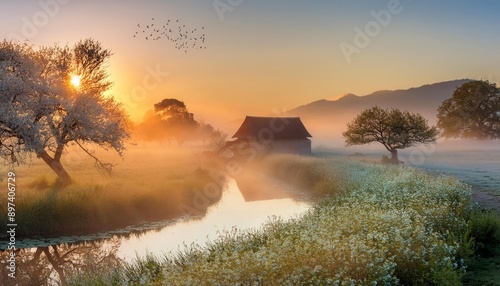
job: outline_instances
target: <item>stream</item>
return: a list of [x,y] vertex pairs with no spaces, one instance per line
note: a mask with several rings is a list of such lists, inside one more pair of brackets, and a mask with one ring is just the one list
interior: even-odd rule
[[[308,210],[312,205],[293,199],[298,197],[300,193],[285,184],[261,175],[257,175],[249,178],[228,179],[226,188],[223,193],[221,200],[215,205],[210,207],[207,214],[198,218],[180,218],[173,220],[157,222],[108,232],[84,236],[67,236],[49,239],[35,238],[20,240],[16,242],[17,251],[16,260],[16,277],[15,281],[7,276],[8,272],[6,264],[9,252],[5,251],[0,252],[0,261],[2,265],[0,272],[0,281],[7,282],[15,282],[19,285],[57,285],[65,281],[67,274],[72,272],[100,269],[114,265],[122,261],[130,262],[139,257],[145,257],[148,253],[160,257],[164,254],[175,253],[194,243],[203,246],[207,241],[216,239],[220,234],[234,229],[243,230],[255,229],[261,226],[273,216],[289,219],[295,217]],[[0,249],[5,249],[5,242],[0,242]]]

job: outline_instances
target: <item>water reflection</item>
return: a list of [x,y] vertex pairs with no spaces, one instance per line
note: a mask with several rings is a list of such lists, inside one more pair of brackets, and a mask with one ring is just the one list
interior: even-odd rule
[[[61,237],[54,239],[19,241],[20,245],[35,245],[40,247],[19,249],[16,254],[16,280],[9,278],[6,262],[9,256],[9,252],[0,252],[0,259],[2,263],[0,275],[1,285],[57,285],[64,284],[71,275],[97,269],[104,269],[115,266],[122,261],[132,261],[138,256],[144,256],[150,252],[159,256],[164,253],[173,252],[183,248],[183,244],[188,245],[192,243],[204,245],[207,240],[216,238],[220,232],[236,227],[241,230],[252,228],[257,228],[267,221],[270,216],[280,216],[285,219],[296,215],[309,209],[309,204],[293,200],[294,193],[289,191],[288,186],[263,176],[253,174],[252,176],[240,176],[237,181],[233,179],[228,180],[227,187],[220,201],[217,205],[210,207],[206,215],[197,219],[180,219],[153,223],[146,226],[128,228],[111,232],[82,237]],[[67,243],[73,241],[97,239],[98,240],[76,243]]]
[[235,178],[237,187],[244,198],[245,202],[250,202],[267,200],[286,199],[290,198],[293,199],[298,198],[297,193],[294,193],[290,186],[280,181],[271,178],[263,174],[253,172],[242,174]]
[[[153,253],[159,255],[163,253],[174,252],[183,248],[184,244],[189,245],[193,243],[204,245],[207,240],[212,240],[217,237],[220,232],[231,229],[236,226],[239,230],[257,228],[267,221],[270,216],[279,216],[285,219],[293,217],[309,209],[309,204],[292,199],[294,191],[288,192],[288,186],[258,175],[253,176],[253,181],[248,177],[242,181],[241,178],[228,180],[228,187],[219,203],[215,206],[210,208],[207,214],[201,220],[182,221],[155,233],[151,233],[138,237],[133,237],[123,240],[118,252],[120,257],[131,262],[138,254],[142,256],[148,253]],[[261,200],[255,200],[258,194]],[[264,196],[264,191],[271,192]],[[240,191],[239,187],[243,187],[244,191]],[[254,189],[256,194],[251,194]],[[283,198],[286,193],[288,198]]]
[[10,253],[6,252],[0,252],[0,260],[2,264],[0,272],[0,280],[3,285],[64,285],[69,277],[73,275],[91,270],[102,269],[116,266],[122,260],[117,256],[117,252],[120,242],[120,238],[113,238],[105,241],[97,241],[74,244],[63,244],[34,248],[17,249],[16,254],[16,264],[15,279],[8,276],[9,270],[5,264],[9,257]]

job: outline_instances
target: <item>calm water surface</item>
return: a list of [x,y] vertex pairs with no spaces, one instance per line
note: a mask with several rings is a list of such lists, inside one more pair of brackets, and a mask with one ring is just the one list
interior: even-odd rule
[[[0,252],[0,262],[2,266],[0,270],[0,285],[56,285],[65,280],[68,273],[102,268],[115,265],[121,261],[132,261],[138,256],[143,257],[149,253],[159,256],[182,249],[187,245],[194,243],[204,246],[207,241],[217,238],[219,233],[232,230],[235,226],[239,230],[246,230],[260,227],[274,215],[285,219],[295,217],[311,208],[309,204],[297,201],[291,198],[295,194],[287,185],[258,175],[250,183],[244,180],[237,183],[234,179],[229,179],[226,190],[218,204],[211,207],[205,216],[197,219],[181,219],[155,223],[146,226],[132,227],[111,232],[85,236],[60,237],[53,239],[34,238],[17,241],[18,248],[16,262],[17,269],[15,282],[7,277],[8,271],[4,266],[9,254],[8,252]],[[156,230],[146,231],[147,227]],[[130,232],[143,233],[130,235]],[[2,244],[0,248],[4,249],[6,245]]]
[[[201,245],[205,244],[208,240],[212,240],[217,237],[219,232],[228,231],[235,227],[242,230],[247,229],[257,228],[267,221],[270,216],[276,216],[284,218],[290,218],[302,213],[310,208],[308,204],[296,201],[290,198],[272,199],[253,201],[246,201],[239,189],[235,180],[231,179],[228,184],[228,188],[226,192],[218,205],[211,208],[206,216],[199,220],[185,221],[181,221],[158,232],[153,232],[137,237],[133,237],[122,240],[118,253],[119,257],[128,260],[134,259],[137,253],[142,256],[148,252],[152,252],[156,254],[171,251],[175,251],[184,244],[196,243]],[[283,185],[275,184],[276,189],[278,192]]]

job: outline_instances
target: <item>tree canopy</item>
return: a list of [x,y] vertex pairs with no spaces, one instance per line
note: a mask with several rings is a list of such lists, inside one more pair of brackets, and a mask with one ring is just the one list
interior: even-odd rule
[[199,140],[206,141],[215,144],[227,136],[221,131],[216,129],[211,125],[194,119],[194,114],[189,112],[184,102],[174,98],[166,98],[154,105],[154,111],[147,112],[143,121],[136,128],[138,137],[146,141],[156,141],[161,142],[164,140],[170,140],[175,139],[180,146],[185,142]]
[[[27,154],[34,153],[39,158],[43,159],[56,173],[61,183],[65,184],[70,183],[71,179],[61,164],[61,158],[67,145],[73,142],[96,160],[96,165],[110,171],[110,164],[103,163],[85,147],[88,142],[107,148],[115,149],[121,156],[124,147],[124,141],[128,136],[126,116],[120,105],[111,97],[103,95],[112,85],[107,79],[107,61],[111,55],[110,51],[103,48],[99,42],[89,39],[79,42],[71,48],[67,46],[35,47],[26,44],[4,41],[0,43],[0,156],[10,163],[26,163]],[[81,79],[78,87],[71,84],[71,79],[75,75]]]
[[442,131],[442,136],[449,138],[497,139],[500,139],[500,91],[495,84],[484,81],[473,81],[464,84],[456,89],[451,98],[444,101],[438,109],[438,121],[437,125]]
[[391,154],[391,162],[398,162],[397,150],[406,148],[421,144],[428,144],[436,141],[438,133],[437,127],[429,127],[426,119],[419,114],[411,114],[406,111],[401,111],[397,109],[385,110],[375,106],[362,112],[351,122],[347,124],[347,129],[343,134],[347,146],[367,144],[374,142],[380,142]]

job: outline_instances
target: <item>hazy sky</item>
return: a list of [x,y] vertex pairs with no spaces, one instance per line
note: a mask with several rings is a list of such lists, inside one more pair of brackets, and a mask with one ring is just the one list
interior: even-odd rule
[[[274,110],[290,109],[321,98],[332,99],[347,92],[363,95],[382,89],[401,89],[458,78],[481,78],[500,83],[500,1],[445,0],[441,1],[380,0],[374,1],[249,0],[135,1],[42,0],[38,1],[0,1],[0,33],[2,38],[25,38],[35,45],[68,44],[72,45],[81,39],[92,37],[114,52],[109,70],[115,84],[111,93],[128,107],[133,119],[141,119],[145,110],[164,98],[176,98],[184,101],[197,118],[216,121],[242,118],[246,115],[268,115]],[[168,40],[148,41],[143,37],[134,37],[138,24],[145,25],[151,23],[153,17],[158,24],[176,20],[191,29],[204,27],[206,49],[185,51],[176,49],[174,44]]]

